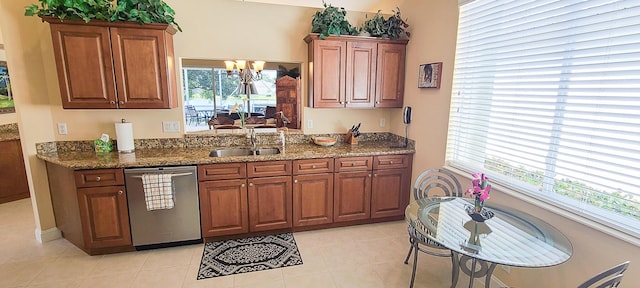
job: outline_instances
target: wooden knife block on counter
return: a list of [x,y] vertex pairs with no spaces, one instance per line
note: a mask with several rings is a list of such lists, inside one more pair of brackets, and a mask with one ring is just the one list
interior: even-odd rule
[[349,144],[354,145],[358,144],[358,140],[357,139],[352,132],[353,131],[348,131],[345,138],[345,142]]

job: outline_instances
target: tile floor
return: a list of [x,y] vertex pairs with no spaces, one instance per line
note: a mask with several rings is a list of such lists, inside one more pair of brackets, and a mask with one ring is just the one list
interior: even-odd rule
[[[294,233],[304,264],[291,267],[200,280],[196,279],[203,248],[203,244],[99,256],[89,256],[65,240],[61,239],[41,244],[34,239],[35,223],[29,198],[0,205],[0,287],[59,288],[100,287],[214,287],[218,288],[247,287],[257,288],[286,287],[320,288],[343,287],[347,288],[362,287],[372,288],[381,287],[408,287],[412,266],[403,264],[408,248],[406,225],[403,221]],[[434,257],[421,254],[415,287],[448,287],[450,274],[449,258]],[[462,275],[457,287],[466,287],[468,279]]]

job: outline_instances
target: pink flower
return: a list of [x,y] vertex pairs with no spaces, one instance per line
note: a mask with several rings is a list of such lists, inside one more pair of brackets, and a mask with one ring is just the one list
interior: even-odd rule
[[472,176],[473,178],[472,183],[473,187],[467,189],[466,194],[474,197],[482,203],[486,200],[490,198],[491,185],[488,182],[488,177],[483,173],[473,173]]

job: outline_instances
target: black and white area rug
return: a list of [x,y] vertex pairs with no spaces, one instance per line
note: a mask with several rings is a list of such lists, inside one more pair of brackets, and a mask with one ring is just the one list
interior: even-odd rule
[[303,264],[302,260],[292,233],[281,234],[248,238],[215,242],[205,243],[203,254],[197,278],[198,280],[220,276],[278,268]]

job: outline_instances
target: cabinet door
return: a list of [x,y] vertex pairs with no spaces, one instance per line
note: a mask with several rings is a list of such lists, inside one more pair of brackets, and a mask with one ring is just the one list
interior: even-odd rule
[[354,42],[347,42],[346,71],[346,100],[345,107],[360,108],[374,107],[376,80],[376,71],[377,43],[356,41]]
[[371,176],[371,171],[365,171],[361,172],[349,172],[335,173],[334,184],[334,222],[339,222],[366,219],[370,218]]
[[398,108],[403,106],[404,84],[405,64],[406,44],[400,44],[380,43],[378,46],[377,71],[376,107],[394,107]]
[[242,179],[235,179],[233,180],[203,181],[199,183],[199,189],[202,233],[203,237],[207,237],[225,235],[248,233],[248,210],[246,180]]
[[293,226],[303,226],[323,224],[328,224],[333,222],[333,174],[327,173],[322,174],[315,174],[294,176],[293,193]]
[[346,52],[346,41],[322,40],[314,40],[310,48],[309,54],[313,65],[312,70],[310,90],[312,94],[310,103],[312,107],[321,108],[335,108],[344,107],[345,97],[345,74]]
[[292,180],[291,176],[279,176],[277,177],[269,177],[249,179],[248,196],[249,194],[250,228],[251,232],[288,228],[292,227]]
[[116,92],[109,32],[108,27],[56,24],[50,24],[61,95],[63,108],[116,108]]
[[173,61],[173,37],[163,30],[131,28],[118,28],[112,27],[110,31],[117,85],[118,104],[120,108],[177,108],[175,70]]
[[29,197],[29,189],[26,174],[25,166],[23,158],[23,154],[21,148],[20,140],[12,140],[10,141],[0,141],[0,171],[2,171],[0,174],[0,203],[4,203]]
[[114,247],[132,245],[129,222],[127,201],[124,186],[108,186],[104,187],[84,188],[77,189],[80,215],[85,244],[86,248],[99,248]]
[[393,216],[399,216],[404,215],[405,210],[409,202],[411,175],[410,169],[389,169],[387,170],[374,170],[372,185],[371,212],[371,218],[377,218]]

